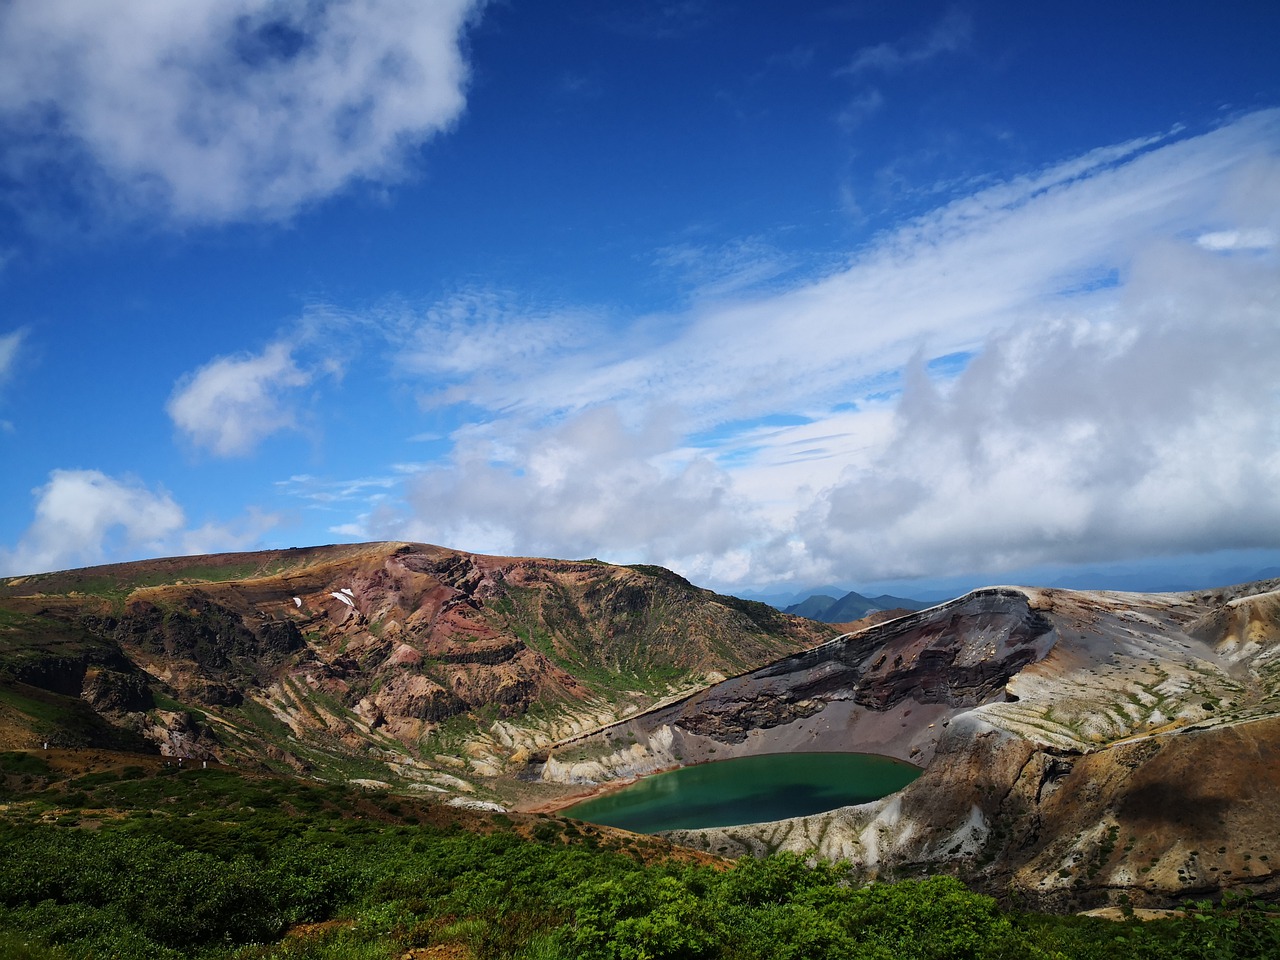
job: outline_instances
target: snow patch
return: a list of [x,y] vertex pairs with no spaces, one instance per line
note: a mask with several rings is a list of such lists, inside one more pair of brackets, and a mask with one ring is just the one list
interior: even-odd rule
[[350,607],[354,607],[354,604],[351,598],[340,592],[332,592],[330,596],[339,600]]

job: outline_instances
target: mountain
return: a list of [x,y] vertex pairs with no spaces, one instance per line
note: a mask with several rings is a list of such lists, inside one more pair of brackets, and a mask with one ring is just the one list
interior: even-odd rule
[[915,600],[885,595],[874,598],[868,598],[851,590],[838,598],[822,594],[812,595],[800,602],[784,608],[786,613],[828,623],[851,623],[875,612],[890,610],[918,611],[926,608],[932,604]]
[[[378,782],[404,789],[494,797],[491,781],[550,743],[828,639],[835,632],[759,604],[711,593],[662,568],[474,555],[423,544],[389,543],[168,559],[0,580],[0,747],[93,745],[152,751],[335,779]],[[507,794],[536,789],[506,777]]]
[[785,612],[792,615],[805,617],[814,620],[823,621],[823,615],[838,602],[836,597],[822,594],[816,594],[808,597],[802,601],[786,607]]
[[789,591],[768,592],[762,591],[740,591],[735,594],[742,598],[766,603],[781,610],[800,603],[812,596],[819,595],[828,596],[833,599],[842,596],[848,592],[848,588],[835,585],[820,585],[797,591],[793,590]]
[[0,580],[0,751],[91,747],[221,761],[239,769],[383,788],[474,808],[537,811],[638,775],[705,760],[801,750],[878,753],[914,763],[924,771],[909,787],[879,801],[794,820],[669,834],[687,846],[721,856],[786,849],[843,861],[866,879],[946,872],[1007,901],[1056,912],[1121,905],[1161,907],[1237,889],[1280,898],[1280,894],[1280,579],[1192,593],[1151,595],[1025,587],[987,588],[848,633],[697,587],[661,567],[475,555],[424,544],[388,543],[149,561]]
[[1280,891],[1280,580],[1176,596],[992,587],[828,642],[708,688],[550,752],[540,770],[541,777],[570,782],[603,782],[703,760],[799,750],[869,752],[911,761],[925,770],[918,780],[884,800],[790,821],[668,834],[680,842],[728,856],[789,849],[849,862],[866,878],[950,871],[982,890],[1040,909],[1063,911],[1124,904],[1161,907],[1233,887],[1275,898]]

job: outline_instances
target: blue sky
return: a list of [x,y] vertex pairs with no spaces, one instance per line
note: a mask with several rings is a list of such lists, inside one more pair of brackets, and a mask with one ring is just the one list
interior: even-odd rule
[[580,2],[349,0],[326,2],[10,0],[0,10],[0,573],[16,574],[150,556],[375,539],[416,539],[474,551],[664,563],[702,584],[741,591],[829,582],[918,593],[962,583],[1073,579],[1199,582],[1280,565],[1280,6],[1266,2],[1141,4]]

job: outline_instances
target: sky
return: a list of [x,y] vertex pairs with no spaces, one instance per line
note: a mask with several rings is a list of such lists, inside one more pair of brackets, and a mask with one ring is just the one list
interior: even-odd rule
[[664,564],[703,586],[744,593],[830,584],[916,596],[982,583],[1205,586],[1280,568],[1280,4],[1265,2],[966,3],[562,0],[4,0],[0,23],[0,574],[14,575],[157,556],[375,540],[417,540],[475,552]]

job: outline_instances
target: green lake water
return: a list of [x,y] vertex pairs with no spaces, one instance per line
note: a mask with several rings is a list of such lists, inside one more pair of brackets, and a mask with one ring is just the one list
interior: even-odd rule
[[842,753],[792,753],[759,755],[690,766],[644,778],[619,791],[598,797],[560,811],[565,816],[642,833],[676,829],[691,829],[777,820],[808,815],[877,799],[901,789],[922,774],[920,767],[879,755]]

